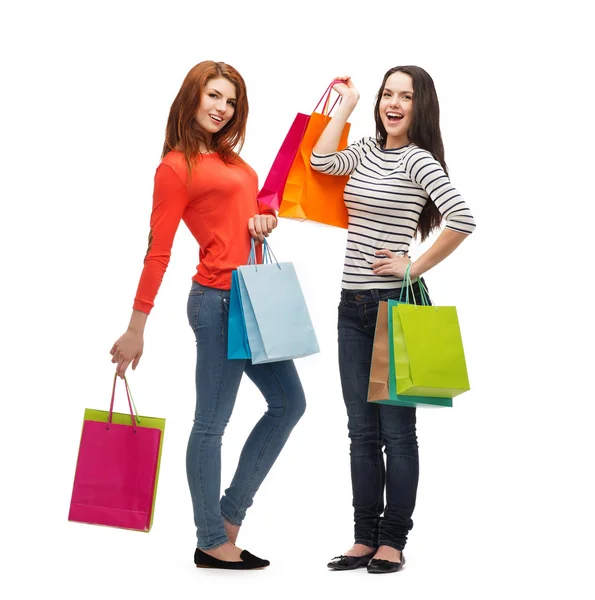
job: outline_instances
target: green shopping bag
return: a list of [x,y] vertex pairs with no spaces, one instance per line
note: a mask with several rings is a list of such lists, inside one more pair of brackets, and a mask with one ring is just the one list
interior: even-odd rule
[[[424,290],[424,305],[398,304],[390,307],[392,322],[391,336],[394,353],[393,365],[395,370],[396,390],[397,395],[418,396],[441,398],[452,398],[470,389],[462,341],[456,307],[446,307],[430,306]],[[405,279],[410,282],[408,269]]]
[[397,395],[396,390],[396,382],[394,364],[394,355],[391,332],[391,307],[403,302],[409,302],[409,288],[405,297],[403,297],[403,287],[398,301],[393,300],[379,301],[370,372],[368,395],[368,402],[396,406],[414,407],[418,406],[443,407],[452,407],[452,399],[446,398],[420,397]]
[[441,397],[405,395],[397,393],[394,353],[394,336],[392,335],[393,325],[392,311],[393,307],[403,303],[401,302],[392,300],[388,300],[388,320],[389,342],[389,390],[390,400],[383,403],[404,406],[416,406],[421,405],[441,407],[453,407],[452,398],[448,397],[441,398]]

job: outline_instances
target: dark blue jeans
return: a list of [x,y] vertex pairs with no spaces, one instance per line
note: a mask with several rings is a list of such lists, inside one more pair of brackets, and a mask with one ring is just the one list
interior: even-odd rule
[[[381,405],[367,402],[367,398],[375,328],[379,301],[390,299],[399,300],[400,289],[388,290],[342,290],[339,308],[338,335],[339,365],[343,395],[347,411],[350,442],[351,472],[355,528],[355,542],[373,547],[385,545],[402,550],[406,543],[408,533],[413,526],[412,516],[415,506],[419,472],[419,462],[416,432],[416,408]],[[417,281],[413,286],[417,303],[422,303]],[[382,454],[383,446],[386,457],[386,466]]]
[[[257,491],[279,455],[291,432],[305,411],[305,399],[303,389],[293,361],[286,361],[255,365],[249,360],[227,360],[229,291],[206,287],[193,282],[188,301],[188,319],[196,337],[197,349],[196,381],[197,399],[195,416],[187,450],[187,475],[192,498],[197,535],[197,546],[203,550],[213,549],[228,541],[224,528],[224,518],[232,524],[241,525]],[[233,480],[221,498],[221,453],[222,437],[232,412],[240,382],[244,373],[254,382],[265,398],[267,409],[254,427],[243,448]]]

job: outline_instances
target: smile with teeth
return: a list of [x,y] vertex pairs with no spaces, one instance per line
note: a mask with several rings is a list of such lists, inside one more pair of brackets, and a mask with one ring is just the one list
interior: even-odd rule
[[209,115],[215,122],[220,123],[224,120],[222,118],[216,115],[211,114]]
[[388,119],[389,122],[394,123],[399,122],[405,116],[400,113],[394,112],[387,112],[386,115]]

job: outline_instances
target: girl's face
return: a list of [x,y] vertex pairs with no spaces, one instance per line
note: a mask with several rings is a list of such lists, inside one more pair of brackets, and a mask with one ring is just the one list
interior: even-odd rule
[[397,148],[409,144],[408,132],[411,125],[413,112],[413,84],[412,79],[408,74],[398,71],[389,76],[382,92],[379,108],[380,117],[387,133],[386,148]]
[[227,79],[222,77],[209,79],[202,93],[201,101],[195,116],[196,122],[209,139],[229,122],[235,113],[236,97],[236,92],[235,85]]

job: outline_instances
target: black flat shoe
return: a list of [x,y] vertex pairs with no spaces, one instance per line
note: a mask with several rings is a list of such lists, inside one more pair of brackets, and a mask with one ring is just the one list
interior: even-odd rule
[[381,559],[371,559],[368,564],[367,569],[368,573],[391,573],[396,572],[402,569],[406,562],[405,558],[403,554],[401,554],[401,562],[394,562]]
[[194,561],[197,568],[213,568],[235,570],[240,570],[261,569],[270,565],[270,561],[256,557],[246,550],[243,550],[240,555],[241,561],[223,561],[215,558],[209,555],[197,548],[194,555]]
[[351,570],[367,566],[370,561],[376,552],[376,551],[360,557],[352,556],[346,556],[342,555],[334,558],[327,566],[333,570]]

